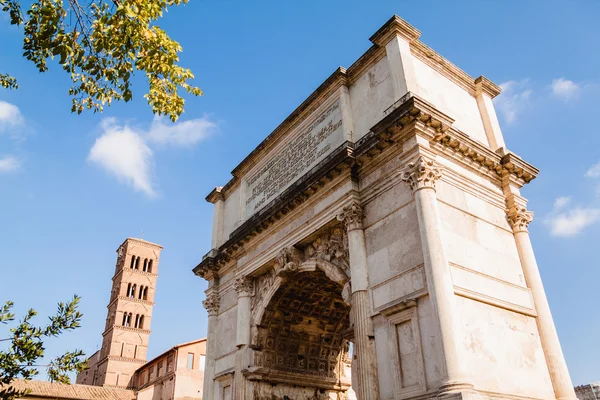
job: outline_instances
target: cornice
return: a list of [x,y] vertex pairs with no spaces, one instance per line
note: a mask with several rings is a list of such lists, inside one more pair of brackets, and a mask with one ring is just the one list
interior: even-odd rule
[[526,162],[521,158],[517,155],[501,147],[498,152],[502,157],[501,162],[504,168],[504,172],[513,175],[522,180],[526,183],[528,183],[536,177],[539,172],[539,170],[532,165]]
[[[339,67],[310,95],[232,171],[232,177],[226,185],[221,188],[221,195],[225,198],[236,187],[244,173],[251,168],[274,146],[309,113],[313,111],[332,94],[342,86],[347,86],[352,84],[371,66],[385,56],[385,46],[396,34],[410,43],[411,52],[415,57],[458,85],[474,96],[479,92],[484,92],[493,98],[502,90],[495,84],[483,76],[475,79],[419,40],[420,31],[396,15],[389,19],[370,39],[374,44],[347,69]],[[219,198],[214,189],[205,199],[213,204]]]
[[481,76],[476,78],[474,82],[475,83],[476,95],[479,95],[480,93],[484,93],[490,97],[493,98],[500,94],[502,90],[500,87],[485,77]]
[[437,134],[433,137],[432,141],[441,145],[447,149],[455,156],[454,159],[463,162],[468,160],[492,172],[500,178],[506,174],[514,176],[525,184],[536,178],[539,170],[529,164],[513,153],[505,150],[495,152],[462,132],[453,128]]
[[207,202],[215,204],[216,202],[220,200],[224,200],[223,187],[216,187],[207,195],[206,200]]
[[103,332],[102,336],[104,337],[105,336],[114,330],[118,330],[148,334],[148,336],[151,332],[151,330],[142,329],[127,327],[119,325],[112,325],[110,328]]
[[151,307],[155,305],[155,303],[151,301],[141,299],[137,299],[124,296],[117,296],[108,304],[107,308],[109,308],[115,303],[119,300],[131,302],[133,302],[146,305],[151,306]]
[[106,360],[121,361],[132,362],[140,364],[145,364],[146,362],[145,360],[141,360],[132,358],[122,357],[118,356],[108,355],[98,362],[98,365],[106,361]]
[[[342,67],[338,67],[314,92],[310,95],[246,157],[238,164],[231,173],[232,177],[227,184],[222,187],[221,192],[226,199],[230,192],[239,182],[244,173],[253,167],[261,159],[263,155],[280,142],[283,137],[309,114],[315,110],[337,90],[341,87],[348,84],[346,69]],[[214,190],[207,196],[206,201],[211,201]]]
[[420,40],[421,32],[404,20],[395,14],[391,19],[386,22],[369,40],[376,46],[384,48],[390,40],[397,36],[401,37],[409,43],[412,55],[417,58],[473,95],[479,90],[483,90],[492,98],[498,95],[501,91],[500,87],[495,84],[483,76],[475,79],[432,49]]
[[379,46],[385,47],[388,42],[395,36],[399,36],[406,40],[410,43],[416,40],[421,36],[421,32],[397,15],[395,15],[390,19],[374,34],[370,37],[370,41]]
[[[142,275],[152,277],[158,277],[158,273],[153,273],[145,272],[141,270],[137,269],[133,269],[126,267],[120,267],[118,271],[113,277],[112,280],[114,281],[118,276],[122,274],[126,271],[140,275]],[[157,264],[155,267],[159,266]]]
[[411,135],[425,136],[429,141],[440,146],[456,162],[471,167],[474,163],[500,178],[505,175],[516,175],[524,184],[533,179],[538,171],[512,153],[502,155],[497,153],[452,127],[453,119],[438,110],[434,106],[412,93],[409,93],[389,108],[387,115],[356,143],[347,142],[334,151],[316,167],[292,185],[259,212],[252,216],[230,235],[229,239],[218,249],[212,249],[193,270],[195,274],[209,280],[217,277],[220,268],[236,258],[243,251],[244,245],[282,218],[290,211],[307,200],[346,169],[350,168],[350,179],[358,180],[362,165],[366,164],[392,146],[398,146]]
[[155,243],[150,242],[142,239],[128,237],[119,247],[119,248],[129,242],[134,242],[141,245],[145,247],[153,248],[159,251],[163,249],[163,247]]
[[410,44],[411,54],[430,67],[461,87],[469,93],[474,96],[476,91],[475,79],[458,67],[435,51],[421,41],[416,41]]
[[[262,154],[266,152],[278,143],[284,135],[292,129],[309,114],[315,110],[338,89],[347,84],[347,78],[346,69],[342,67],[338,67],[314,92],[310,95],[277,127],[230,173],[235,177],[240,178],[248,170],[254,166]],[[223,189],[228,189],[226,185]]]
[[243,250],[243,246],[255,236],[259,235],[275,223],[283,218],[291,211],[298,207],[333,180],[349,169],[354,163],[352,143],[346,141],[305,175],[280,194],[262,209],[247,220],[238,228],[230,234],[229,240],[217,249],[212,250],[204,256],[202,260],[193,270],[194,274],[208,280],[218,277],[219,269],[235,258],[238,253]]
[[[135,387],[136,391],[140,391],[148,387],[153,386],[162,382],[168,380],[172,378],[176,375],[176,373],[174,370],[167,372],[159,377],[157,377],[149,382],[144,383],[143,385],[137,386]],[[142,372],[146,372],[145,365],[136,370],[134,373],[139,375]]]
[[386,51],[385,47],[381,47],[376,45],[373,45],[347,69],[346,73],[347,75],[348,85],[352,85],[362,76],[367,72],[367,70],[386,56]]

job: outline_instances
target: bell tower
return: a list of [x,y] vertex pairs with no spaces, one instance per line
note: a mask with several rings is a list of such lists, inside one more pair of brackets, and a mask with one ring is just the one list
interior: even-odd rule
[[159,259],[162,246],[144,240],[133,238],[128,238],[117,249],[118,256],[112,286],[101,350],[95,359],[97,363],[95,367],[90,365],[90,369],[94,376],[88,383],[97,386],[108,386],[127,387],[135,371],[146,362],[147,349],[149,340],[155,291],[158,274]]

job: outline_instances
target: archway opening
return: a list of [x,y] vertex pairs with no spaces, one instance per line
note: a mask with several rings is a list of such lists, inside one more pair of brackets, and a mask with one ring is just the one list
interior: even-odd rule
[[349,305],[342,299],[342,288],[339,283],[332,281],[320,268],[310,271],[298,272],[287,277],[274,294],[265,308],[258,330],[255,362],[255,366],[266,371],[261,380],[273,383],[278,381],[282,393],[289,388],[294,387],[299,390],[299,386],[323,392],[328,391],[343,392],[350,387],[349,365],[350,360],[348,356],[349,348],[348,335],[350,334]]

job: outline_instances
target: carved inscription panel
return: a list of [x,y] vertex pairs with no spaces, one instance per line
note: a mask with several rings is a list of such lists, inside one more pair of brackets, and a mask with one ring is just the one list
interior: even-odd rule
[[259,210],[322,160],[332,151],[343,143],[342,116],[339,99],[319,114],[315,118],[309,125],[304,128],[274,154],[269,156],[269,160],[256,171],[250,174],[246,181],[245,199],[246,217],[250,216]]

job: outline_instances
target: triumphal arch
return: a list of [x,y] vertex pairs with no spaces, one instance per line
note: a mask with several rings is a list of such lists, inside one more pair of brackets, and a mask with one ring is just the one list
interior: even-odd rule
[[374,44],[349,69],[339,68],[234,169],[231,181],[213,190],[206,199],[214,205],[212,249],[193,271],[209,282],[204,303],[209,315],[207,357],[204,388],[204,399],[421,399],[439,397],[491,399],[576,399],[546,298],[527,229],[532,217],[519,190],[535,178],[538,170],[507,149],[491,100],[500,93],[499,87],[484,77],[474,79],[419,40],[420,32],[395,15],[369,39]]

